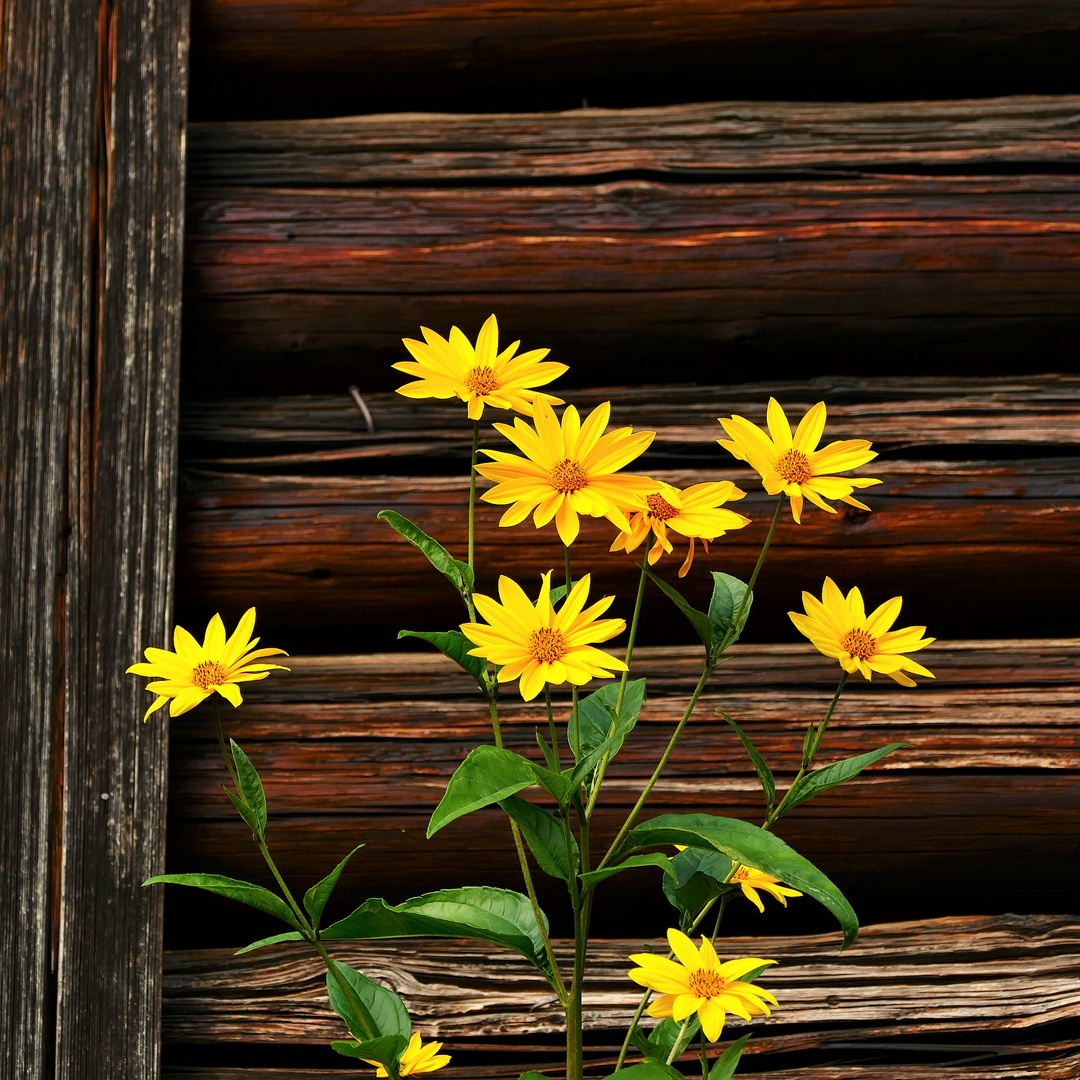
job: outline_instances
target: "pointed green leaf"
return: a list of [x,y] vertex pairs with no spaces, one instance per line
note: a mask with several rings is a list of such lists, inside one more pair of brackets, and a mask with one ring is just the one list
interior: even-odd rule
[[731,1044],[715,1062],[709,1072],[709,1080],[729,1080],[734,1074],[741,1058],[745,1046],[750,1037],[749,1032]]
[[237,774],[239,792],[244,804],[251,810],[252,816],[241,813],[252,828],[255,835],[261,839],[265,837],[267,814],[266,801],[262,782],[256,769],[240,746],[230,738],[230,748]]
[[399,640],[403,638],[414,638],[426,641],[433,645],[446,656],[471,675],[482,689],[485,688],[488,664],[486,659],[468,655],[470,650],[476,647],[459,631],[433,632],[424,632],[401,630],[397,636]]
[[[411,1035],[411,1020],[404,1002],[394,991],[374,982],[346,963],[335,960],[331,963],[352,989],[376,1029],[372,1040],[387,1036],[401,1036],[407,1041]],[[333,973],[328,971],[326,976],[329,999],[334,1012],[345,1021],[355,1038],[365,1033],[365,1022],[357,1013]]]
[[776,789],[774,775],[762,756],[737,722],[720,709],[716,709],[717,713],[722,716],[735,732],[751,760],[754,766],[762,786],[766,799],[767,808],[770,812],[775,802]]
[[864,769],[882,759],[897,749],[909,747],[910,743],[896,742],[867,753],[849,758],[806,774],[794,785],[784,800],[788,810],[814,797],[822,792],[845,782],[856,776]]
[[[577,722],[580,733],[581,760],[571,773],[576,783],[584,782],[599,763],[605,753],[611,759],[619,752],[626,738],[635,726],[645,699],[646,679],[628,681],[618,716],[613,715],[619,694],[619,685],[614,683],[605,686],[584,698],[579,703]],[[573,717],[568,727],[568,739],[572,747],[578,744]]]
[[513,891],[481,886],[468,886],[462,888],[441,890],[415,897],[391,908],[383,899],[370,899],[348,916],[323,930],[320,935],[323,940],[367,940],[412,937],[460,937],[491,942],[513,950],[528,959],[550,980],[554,977],[546,958],[543,936],[528,898]]
[[651,853],[643,855],[631,856],[616,865],[609,865],[580,875],[581,881],[589,886],[593,886],[610,877],[626,870],[649,866],[655,866],[661,868],[667,876],[672,874],[670,859],[659,853]]
[[431,564],[451,582],[464,600],[471,595],[474,585],[473,574],[468,565],[453,558],[445,547],[428,535],[403,515],[391,510],[382,510],[376,516],[387,523],[425,555]]
[[298,941],[303,940],[302,936],[299,932],[291,931],[263,938],[256,941],[236,951],[234,955],[243,955],[271,945],[288,941]]
[[647,1056],[655,1061],[665,1064],[670,1056],[676,1061],[700,1030],[700,1022],[696,1015],[683,1033],[682,1024],[669,1018],[661,1020],[650,1032],[647,1041],[648,1049]]
[[265,819],[261,821],[255,809],[249,806],[232,790],[226,787],[225,792],[242,818],[251,829],[254,836],[258,839],[264,838]]
[[735,625],[735,617],[747,592],[747,584],[732,575],[712,571],[714,583],[708,614],[709,620],[713,628],[714,640],[720,642],[727,640],[729,645],[737,641],[744,627],[752,605],[752,596],[748,600],[739,620],[739,625]]
[[514,795],[500,802],[501,806],[518,825],[525,840],[541,868],[549,875],[568,882],[580,864],[580,856],[576,839],[570,835],[572,867],[567,859],[566,840],[563,824],[549,810]]
[[844,932],[844,947],[850,946],[858,934],[857,917],[845,897],[829,878],[775,835],[749,823],[736,819],[706,814],[666,814],[638,825],[628,834],[616,858],[642,848],[675,844],[716,849],[735,861],[758,869],[811,896],[828,909],[838,920]]
[[562,585],[556,586],[550,589],[549,599],[551,604],[555,605],[567,595],[568,590],[567,586],[564,582]]
[[343,1056],[368,1062],[377,1062],[386,1068],[390,1078],[398,1075],[400,1057],[409,1041],[400,1035],[387,1035],[375,1039],[359,1042],[352,1040],[336,1040],[330,1043],[334,1051]]
[[678,591],[650,570],[643,568],[644,572],[684,615],[691,624],[701,640],[710,657],[719,641],[715,636],[712,621],[708,615],[692,607]]
[[523,757],[510,751],[490,746],[482,746],[472,750],[450,779],[442,799],[432,814],[427,831],[428,838],[453,821],[477,810],[498,802],[537,783],[533,764]]
[[149,878],[143,886],[157,883],[176,884],[197,888],[235,900],[274,916],[298,929],[298,924],[291,910],[280,897],[266,889],[257,885],[221,875],[189,873],[160,875]]
[[303,904],[312,921],[312,925],[317,928],[322,914],[329,899],[343,871],[353,855],[365,845],[360,843],[350,851],[329,874],[306,892],[303,899]]
[[536,731],[536,741],[544,756],[548,769],[554,771],[558,769],[558,763],[553,749],[544,737],[540,731]]
[[604,1080],[682,1080],[682,1074],[672,1067],[658,1061],[649,1060],[625,1067],[617,1073],[611,1074]]

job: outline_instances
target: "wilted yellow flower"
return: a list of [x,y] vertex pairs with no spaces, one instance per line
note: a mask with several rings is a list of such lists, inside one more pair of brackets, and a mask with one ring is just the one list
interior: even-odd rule
[[901,684],[911,688],[917,684],[903,672],[935,677],[927,669],[903,654],[919,650],[930,645],[936,638],[924,638],[925,626],[911,627],[895,631],[889,630],[901,611],[902,597],[895,597],[880,606],[867,617],[859,588],[853,588],[846,597],[831,578],[825,579],[821,601],[804,590],[802,597],[806,614],[788,612],[796,627],[825,655],[838,659],[844,670],[850,673],[860,671],[868,681],[874,671],[885,674]]
[[690,541],[687,555],[678,573],[679,578],[686,576],[693,562],[696,541],[701,540],[706,553],[710,541],[718,538],[726,532],[750,525],[750,519],[733,511],[721,508],[723,503],[743,498],[746,494],[729,481],[701,483],[681,490],[662,482],[644,498],[647,509],[635,512],[629,520],[630,528],[617,536],[609,550],[633,552],[651,531],[656,539],[648,553],[648,563],[653,566],[665,551],[671,553],[673,548],[667,534],[669,528]]
[[616,636],[627,627],[624,619],[598,619],[610,606],[615,597],[606,597],[585,609],[591,578],[587,574],[576,583],[557,613],[550,601],[550,572],[544,575],[539,598],[534,606],[517,583],[503,575],[499,580],[500,603],[482,594],[473,594],[476,609],[489,623],[461,623],[461,632],[478,646],[468,654],[485,658],[500,667],[497,677],[502,684],[520,678],[519,688],[524,700],[533,700],[546,685],[556,685],[566,682],[579,686],[594,678],[611,678],[612,672],[627,670],[624,662],[592,646]]
[[740,981],[741,977],[776,961],[757,958],[747,958],[720,963],[710,939],[702,937],[700,951],[689,937],[674,928],[667,931],[668,942],[678,961],[650,953],[634,954],[628,958],[639,966],[628,973],[630,979],[661,994],[648,1008],[649,1015],[658,1018],[672,1018],[679,1023],[697,1012],[705,1038],[714,1043],[720,1038],[728,1011],[748,1021],[755,1015],[771,1016],[770,1006],[778,1007],[776,999],[770,992],[750,983]]
[[864,440],[849,440],[834,442],[816,450],[826,422],[826,408],[823,402],[814,405],[802,419],[793,435],[784,411],[775,399],[770,398],[767,413],[768,435],[756,425],[740,416],[718,419],[731,440],[716,440],[738,459],[747,461],[761,476],[766,491],[771,495],[789,495],[794,521],[800,523],[804,497],[828,513],[836,512],[824,499],[837,499],[865,510],[871,509],[851,496],[853,490],[880,484],[881,480],[866,478],[843,478],[829,474],[850,470],[868,462],[878,455],[870,449],[871,443]]
[[610,402],[597,406],[582,423],[575,406],[566,407],[560,423],[547,401],[536,400],[534,410],[535,429],[517,417],[513,425],[495,424],[495,428],[521,450],[525,457],[494,450],[482,450],[494,461],[477,466],[477,472],[497,484],[482,496],[483,501],[499,505],[511,504],[500,521],[501,526],[519,525],[531,512],[537,529],[555,520],[560,539],[569,547],[579,533],[579,514],[607,518],[622,531],[630,531],[626,510],[645,508],[644,497],[656,488],[656,482],[646,477],[618,474],[620,470],[646,450],[655,437],[655,432],[634,432],[629,426],[604,433],[610,416]]
[[468,403],[468,417],[474,420],[481,419],[485,404],[532,415],[534,402],[539,398],[551,404],[563,404],[562,399],[534,391],[533,387],[545,385],[566,372],[567,366],[561,363],[542,362],[550,350],[540,349],[515,355],[520,342],[515,341],[500,353],[498,347],[498,327],[495,315],[490,315],[481,329],[474,348],[460,328],[452,327],[448,340],[425,327],[420,327],[425,340],[403,339],[403,343],[415,360],[396,363],[392,367],[418,377],[417,381],[403,385],[396,391],[406,397],[447,399],[456,397]]
[[[402,1054],[399,1064],[399,1072],[402,1077],[414,1074],[432,1072],[447,1065],[452,1057],[447,1054],[438,1054],[444,1044],[440,1042],[433,1042],[423,1045],[420,1033],[414,1033]],[[376,1062],[369,1061],[366,1063],[377,1066],[376,1079],[389,1077],[387,1070]]]
[[739,865],[729,880],[739,885],[744,896],[754,904],[763,913],[765,908],[756,890],[767,892],[786,907],[787,902],[786,898],[802,896],[801,892],[780,884],[780,880],[752,867]]
[[288,670],[280,665],[252,662],[271,655],[287,655],[283,650],[274,648],[254,649],[260,639],[251,637],[255,619],[255,608],[250,608],[242,617],[232,635],[227,638],[220,615],[216,615],[209,621],[202,645],[180,625],[174,628],[175,653],[155,648],[147,648],[144,653],[148,663],[135,663],[126,672],[161,680],[147,684],[145,688],[159,695],[144,715],[144,720],[168,701],[170,716],[178,716],[190,710],[216,692],[236,707],[243,702],[237,683],[264,679],[273,669]]

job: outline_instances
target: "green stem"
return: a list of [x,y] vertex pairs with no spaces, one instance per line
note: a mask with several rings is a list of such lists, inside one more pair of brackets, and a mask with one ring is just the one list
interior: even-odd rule
[[545,701],[548,719],[549,733],[557,771],[561,771],[561,756],[559,747],[557,730],[554,719],[550,688],[549,684],[545,684]]
[[[579,689],[577,685],[571,685],[572,698],[571,727],[574,734],[574,743],[571,748],[576,762],[581,759],[580,729],[578,723],[579,701]],[[564,564],[566,595],[563,600],[564,604],[573,586],[571,563],[571,551],[569,545],[564,545]]]
[[845,670],[841,675],[838,685],[822,722],[810,738],[810,742],[804,754],[802,765],[784,797],[778,805],[770,811],[763,825],[764,829],[769,829],[788,812],[791,794],[811,767],[822,742],[826,729],[833,715],[849,675]]
[[631,811],[608,850],[596,868],[600,869],[607,865],[632,827],[637,816],[647,800],[670,758],[681,735],[714,668],[713,664],[706,663],[681,719],[673,732],[665,749],[658,763]]
[[216,692],[211,698],[212,711],[218,740],[221,753],[237,795],[241,794],[234,762],[225,742],[218,699]]
[[709,1069],[706,1037],[703,1028],[700,1032],[700,1055],[702,1067],[702,1080],[708,1080],[709,1076]]
[[[646,572],[646,564],[643,560],[641,571],[624,661],[627,669],[622,674],[615,710],[616,717],[620,716],[633,655],[647,577]],[[605,753],[597,767],[591,787],[585,814],[587,821],[591,819],[603,780],[611,757],[610,753]]]
[[668,1056],[666,1064],[671,1065],[679,1053],[680,1047],[687,1028],[690,1022],[689,1016],[683,1021],[676,1039]]
[[[468,513],[468,530],[467,561],[470,571],[474,571],[475,537],[475,515],[477,476],[476,467],[478,454],[480,421],[473,421],[472,447],[470,467],[470,483]],[[475,609],[470,594],[466,601],[469,609],[471,622],[476,620]]]
[[753,590],[764,563],[780,519],[784,505],[785,496],[781,494],[778,498],[772,519],[767,534],[740,605],[733,620],[733,624],[726,634],[716,654],[722,653],[739,634],[738,629],[751,599]]

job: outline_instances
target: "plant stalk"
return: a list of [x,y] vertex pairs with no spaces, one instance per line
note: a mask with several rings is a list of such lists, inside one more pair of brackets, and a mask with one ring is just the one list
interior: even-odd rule
[[240,790],[238,777],[232,757],[228,750],[224,737],[217,693],[211,695],[212,712],[217,736],[221,753],[237,795],[240,796]]
[[[473,423],[472,446],[470,468],[470,482],[468,512],[468,528],[467,561],[470,571],[474,571],[475,537],[475,518],[477,475],[476,468],[478,453],[480,423],[477,419]],[[470,620],[475,622],[476,616],[471,594],[466,599],[470,615]]]

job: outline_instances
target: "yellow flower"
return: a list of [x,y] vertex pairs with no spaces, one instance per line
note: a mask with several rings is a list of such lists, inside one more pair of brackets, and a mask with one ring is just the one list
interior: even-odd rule
[[590,586],[590,575],[586,575],[576,583],[556,614],[550,600],[550,572],[545,574],[538,600],[534,606],[519,585],[506,576],[499,578],[500,603],[482,594],[474,594],[476,609],[490,625],[479,623],[460,624],[462,633],[476,645],[469,655],[486,658],[500,667],[497,678],[502,684],[520,678],[519,688],[524,700],[533,700],[546,685],[556,685],[566,682],[579,686],[594,678],[612,678],[612,672],[627,670],[624,662],[592,646],[615,637],[626,629],[624,619],[599,619],[615,598],[607,597],[584,609]]
[[795,522],[800,523],[804,497],[830,514],[837,512],[824,499],[836,499],[865,510],[871,509],[851,496],[853,490],[880,484],[881,480],[866,478],[843,478],[828,474],[849,470],[865,464],[878,455],[870,449],[871,443],[864,440],[835,441],[817,450],[826,421],[826,408],[823,402],[814,405],[802,419],[793,435],[784,411],[775,399],[770,398],[767,413],[768,435],[756,425],[740,416],[718,419],[731,440],[716,440],[737,458],[748,462],[761,476],[766,491],[771,495],[783,493],[789,496]]
[[481,497],[485,502],[510,506],[501,519],[500,526],[518,525],[532,512],[535,526],[540,529],[554,518],[560,538],[569,547],[579,533],[579,514],[607,518],[624,532],[630,529],[625,510],[645,508],[644,497],[656,488],[656,482],[646,477],[616,474],[644,451],[656,436],[654,432],[633,433],[631,426],[604,433],[610,416],[610,402],[597,406],[582,423],[576,407],[567,407],[560,422],[547,402],[537,399],[534,410],[535,429],[517,417],[513,426],[498,424],[493,426],[525,454],[524,458],[503,451],[483,450],[494,461],[477,466],[478,473],[498,483]]
[[923,637],[926,628],[922,626],[890,631],[901,609],[902,597],[895,597],[880,606],[867,617],[859,588],[853,588],[846,597],[830,577],[825,579],[821,601],[804,590],[802,597],[806,614],[788,612],[796,628],[825,655],[838,659],[844,670],[850,673],[860,671],[868,681],[874,671],[885,674],[904,686],[912,687],[917,684],[903,672],[909,672],[933,678],[932,672],[902,654],[920,650],[937,639]]
[[563,404],[562,399],[538,392],[530,388],[547,384],[566,372],[567,366],[561,363],[542,362],[549,349],[538,349],[515,356],[520,341],[515,341],[500,353],[498,349],[498,327],[496,317],[491,315],[481,329],[474,347],[459,328],[452,326],[448,340],[425,327],[420,328],[425,340],[403,339],[403,343],[415,360],[396,363],[393,367],[419,378],[396,391],[406,397],[447,399],[456,397],[468,403],[468,417],[473,420],[481,419],[485,404],[532,415],[534,402],[540,399],[552,404]]
[[789,888],[779,883],[779,879],[746,865],[739,865],[729,880],[739,885],[744,896],[754,904],[763,913],[765,908],[756,890],[767,892],[786,907],[788,897],[795,897],[803,895],[800,891]]
[[[438,1054],[444,1044],[440,1042],[431,1042],[424,1045],[418,1032],[411,1036],[407,1048],[403,1051],[399,1064],[399,1072],[402,1077],[414,1074],[432,1072],[445,1066],[450,1062],[451,1056],[447,1054]],[[376,1078],[385,1078],[389,1075],[385,1068],[372,1060],[366,1063],[377,1066]]]
[[190,710],[216,691],[236,708],[243,702],[237,683],[264,679],[273,669],[290,670],[279,665],[252,662],[271,655],[287,655],[283,650],[274,648],[254,649],[259,639],[251,639],[256,610],[252,607],[242,617],[232,635],[227,639],[221,616],[216,614],[209,622],[202,645],[180,625],[174,629],[175,653],[155,648],[147,648],[144,653],[148,663],[135,663],[126,672],[161,680],[147,684],[145,688],[159,695],[144,715],[144,721],[168,701],[170,716],[178,716]]
[[743,498],[746,494],[729,481],[696,484],[681,491],[663,482],[645,498],[647,509],[634,513],[629,522],[629,530],[620,533],[611,546],[610,551],[624,550],[629,553],[636,549],[652,530],[655,540],[648,553],[648,563],[653,566],[665,551],[671,553],[673,548],[667,534],[669,528],[690,540],[687,556],[678,573],[679,578],[686,576],[693,562],[696,541],[700,539],[707,554],[709,542],[720,537],[727,531],[742,528],[751,523],[750,519],[733,511],[721,508],[723,503]]
[[758,958],[748,958],[720,963],[710,940],[703,936],[700,952],[691,939],[677,929],[669,929],[666,937],[678,962],[652,953],[632,954],[629,959],[640,966],[628,972],[630,979],[661,994],[648,1008],[649,1015],[658,1018],[672,1018],[679,1023],[697,1012],[705,1038],[714,1043],[720,1038],[728,1011],[748,1021],[755,1015],[771,1016],[770,1006],[778,1007],[775,997],[769,991],[740,980],[742,976],[775,961]]

